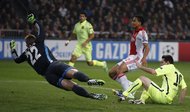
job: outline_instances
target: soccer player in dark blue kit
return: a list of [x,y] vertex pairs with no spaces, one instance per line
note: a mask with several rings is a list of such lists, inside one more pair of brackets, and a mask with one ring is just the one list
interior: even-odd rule
[[56,59],[55,58],[47,46],[45,46],[44,42],[45,36],[42,27],[38,21],[35,18],[33,14],[29,14],[27,18],[27,21],[32,24],[37,28],[37,36],[30,34],[25,37],[25,40],[27,48],[19,57],[16,50],[16,44],[14,40],[13,39],[10,43],[11,52],[16,63],[21,63],[25,61],[27,61],[32,68],[39,74],[43,76],[49,83],[57,87],[68,91],[72,91],[78,95],[83,97],[95,99],[100,100],[104,100],[108,97],[104,94],[100,94],[90,93],[86,91],[86,90],[75,83],[70,79],[76,79],[82,82],[87,82],[88,85],[103,85],[105,82],[103,80],[91,79],[88,76],[74,68]]

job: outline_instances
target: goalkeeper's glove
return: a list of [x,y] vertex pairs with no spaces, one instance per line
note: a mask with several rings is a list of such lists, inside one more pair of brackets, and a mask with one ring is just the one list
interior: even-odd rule
[[16,51],[16,42],[13,40],[11,40],[10,45],[12,55],[14,59],[18,58],[18,55]]
[[31,13],[31,15],[30,13],[27,17],[27,21],[31,24],[33,24],[36,20],[34,16],[35,15]]
[[16,42],[13,40],[11,40],[10,45],[11,51],[15,49],[16,49]]

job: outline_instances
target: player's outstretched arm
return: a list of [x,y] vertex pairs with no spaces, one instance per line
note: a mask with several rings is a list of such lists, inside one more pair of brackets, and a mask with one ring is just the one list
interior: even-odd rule
[[143,57],[141,60],[141,62],[143,66],[147,66],[147,63],[146,59],[150,50],[148,43],[143,43],[144,48],[144,52]]
[[26,57],[25,53],[22,53],[19,57],[16,50],[16,43],[13,39],[10,43],[10,46],[11,52],[15,62],[18,63],[24,62],[26,58]]
[[[28,23],[29,23],[35,26],[37,30],[37,33],[38,37],[37,38],[40,40],[44,40],[45,38],[44,34],[43,29],[39,21],[37,21],[34,15],[35,14],[29,14],[27,17],[27,19]],[[41,39],[39,39],[39,38],[40,38]]]
[[181,105],[184,101],[186,95],[187,89],[187,87],[183,89],[181,89],[179,96],[179,102]]
[[136,64],[138,68],[144,71],[153,75],[156,75],[156,71],[154,69],[146,67],[140,64],[139,62],[135,61]]

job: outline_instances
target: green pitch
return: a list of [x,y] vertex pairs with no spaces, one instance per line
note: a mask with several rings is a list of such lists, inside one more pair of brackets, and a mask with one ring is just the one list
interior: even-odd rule
[[[185,104],[179,105],[176,98],[172,105],[149,104],[143,105],[133,105],[126,102],[119,103],[117,100],[117,97],[112,94],[111,88],[117,89],[121,89],[120,85],[116,82],[111,80],[108,76],[103,69],[96,67],[90,67],[84,62],[77,62],[76,67],[81,71],[87,74],[92,78],[100,78],[106,81],[105,86],[101,87],[90,87],[83,83],[76,81],[79,84],[87,89],[88,91],[98,93],[104,93],[108,95],[108,99],[104,101],[100,101],[89,99],[84,98],[78,96],[73,93],[58,89],[48,84],[41,76],[37,75],[33,69],[26,63],[21,64],[17,64],[12,61],[0,61],[0,112],[162,112],[190,112],[190,93],[188,93],[185,100]],[[176,63],[176,67],[181,71],[184,76],[188,86],[188,90],[190,90],[190,63],[180,62],[181,63]],[[133,72],[128,73],[128,78],[133,81],[142,74],[149,77],[158,84],[160,85],[162,79],[158,77],[154,77],[143,72],[138,70]],[[155,67],[159,66],[159,63],[150,62],[149,65],[151,67]],[[109,67],[113,66],[117,62],[108,62]],[[140,95],[140,90],[135,94],[138,99]]]

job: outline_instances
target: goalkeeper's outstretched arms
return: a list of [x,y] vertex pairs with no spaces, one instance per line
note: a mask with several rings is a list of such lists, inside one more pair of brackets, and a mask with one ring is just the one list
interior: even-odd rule
[[34,15],[35,14],[29,14],[27,17],[27,21],[30,25],[31,24],[35,26],[37,30],[37,34],[36,39],[38,41],[44,41],[45,37],[45,36],[42,26],[38,20],[37,22],[37,20]]
[[13,58],[16,63],[21,63],[25,61],[27,57],[26,56],[24,51],[19,57],[16,50],[16,43],[13,39],[10,43],[10,47]]

